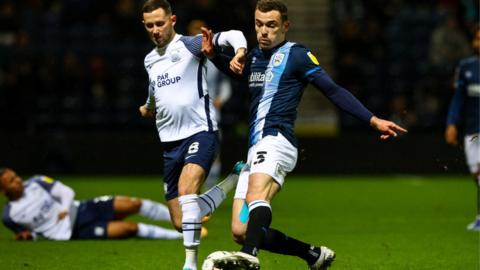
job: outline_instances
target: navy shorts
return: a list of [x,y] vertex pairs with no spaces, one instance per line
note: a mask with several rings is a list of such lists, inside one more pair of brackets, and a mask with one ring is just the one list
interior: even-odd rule
[[72,234],[71,239],[105,239],[108,237],[107,230],[108,223],[115,219],[113,203],[114,198],[110,196],[102,196],[104,197],[99,197],[92,200],[81,201],[77,212],[77,216]]
[[164,154],[163,152],[164,162],[164,179],[165,197],[167,201],[178,197],[178,181],[184,165],[191,163],[201,166],[205,171],[207,176],[216,156],[219,146],[219,141],[218,132],[200,132],[182,140],[171,142],[162,143]]

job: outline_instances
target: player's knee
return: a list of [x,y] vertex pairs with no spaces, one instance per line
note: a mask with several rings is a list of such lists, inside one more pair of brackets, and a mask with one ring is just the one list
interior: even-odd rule
[[200,166],[196,164],[188,164],[184,166],[184,167],[180,176],[179,182],[178,189],[179,196],[191,194],[196,194],[199,190],[205,178],[205,173],[204,169]]
[[254,201],[259,200],[267,200],[268,198],[268,189],[264,187],[252,187],[251,189],[250,185],[246,195],[246,200],[247,204]]
[[182,183],[179,183],[178,188],[178,195],[181,196],[195,194],[197,194],[203,181],[202,179],[194,178],[189,178],[192,180],[189,182],[182,181]]
[[179,196],[189,195],[190,194],[195,194],[194,190],[190,189],[192,188],[188,186],[179,186],[178,188],[178,192]]
[[130,198],[130,203],[132,208],[135,212],[139,212],[142,204],[142,200],[137,198]]
[[232,237],[233,241],[240,245],[243,245],[245,241],[245,234],[234,232],[232,230]]
[[245,225],[232,224],[232,237],[235,242],[241,245],[243,245],[244,241],[245,241],[246,227]]
[[247,204],[249,204],[254,201],[261,200],[263,200],[268,201],[267,194],[265,193],[257,193],[251,192],[253,193],[248,192],[250,193],[247,193],[246,200]]

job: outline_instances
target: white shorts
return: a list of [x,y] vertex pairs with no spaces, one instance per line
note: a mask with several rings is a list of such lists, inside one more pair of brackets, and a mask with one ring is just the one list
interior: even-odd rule
[[247,164],[240,174],[234,198],[237,199],[245,199],[247,192],[249,175],[255,173],[263,173],[269,175],[281,186],[283,186],[285,176],[294,169],[297,161],[298,153],[297,148],[290,143],[284,136],[279,133],[276,137],[270,135],[263,138],[249,149],[248,153]]
[[464,139],[465,153],[468,165],[471,173],[474,174],[478,173],[480,169],[480,141],[479,134],[473,134],[471,135],[467,135]]

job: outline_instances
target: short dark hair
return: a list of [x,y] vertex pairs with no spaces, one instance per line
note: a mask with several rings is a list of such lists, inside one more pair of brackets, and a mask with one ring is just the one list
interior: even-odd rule
[[148,13],[152,12],[157,9],[162,8],[165,12],[167,14],[172,14],[172,10],[171,6],[169,2],[165,0],[147,0],[144,4],[142,8],[142,12],[144,13]]
[[[2,177],[5,172],[6,172],[7,168],[0,167],[0,177]],[[3,183],[4,182],[0,181],[0,190],[3,190]]]
[[276,0],[259,0],[256,5],[256,9],[262,12],[267,12],[275,10],[280,12],[282,21],[288,21],[288,11],[287,7],[282,1]]

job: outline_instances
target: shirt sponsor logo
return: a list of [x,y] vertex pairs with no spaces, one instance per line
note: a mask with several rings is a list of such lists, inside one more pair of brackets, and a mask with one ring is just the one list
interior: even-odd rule
[[252,72],[249,79],[249,86],[252,87],[263,86],[263,84],[265,80],[265,74],[264,74],[261,72]]
[[175,50],[170,53],[170,57],[172,62],[177,62],[181,60],[181,55],[179,50]]
[[171,85],[178,83],[181,79],[181,77],[179,76],[171,77],[170,78],[168,73],[165,73],[165,74],[157,76],[157,80],[156,84],[158,88]]

